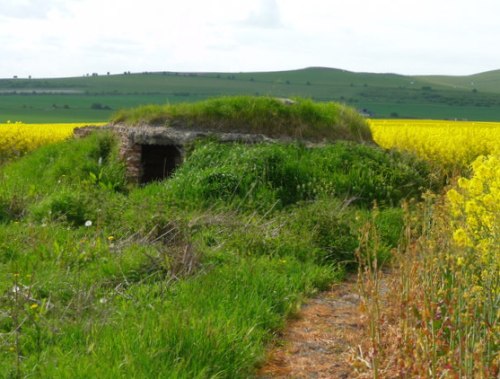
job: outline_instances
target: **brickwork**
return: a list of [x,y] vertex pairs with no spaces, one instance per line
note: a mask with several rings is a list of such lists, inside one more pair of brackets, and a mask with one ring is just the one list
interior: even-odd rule
[[166,127],[144,126],[134,127],[119,125],[114,126],[76,128],[74,132],[75,137],[80,138],[84,137],[95,131],[111,131],[118,137],[120,146],[119,149],[119,155],[126,165],[126,172],[127,180],[131,183],[141,183],[143,174],[143,146],[153,145],[160,146],[175,146],[181,154],[175,158],[175,167],[182,163],[184,155],[184,147],[195,140],[202,138],[214,138],[223,143],[235,142],[252,144],[262,142],[273,142],[277,141],[261,135],[253,134],[231,133],[225,133],[187,129],[178,129],[171,127]]

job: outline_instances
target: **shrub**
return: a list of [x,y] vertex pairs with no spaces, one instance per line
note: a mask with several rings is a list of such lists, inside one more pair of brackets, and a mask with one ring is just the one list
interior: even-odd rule
[[0,214],[3,219],[16,218],[28,214],[29,209],[33,211],[36,219],[46,218],[50,214],[57,219],[63,219],[71,223],[78,224],[84,222],[88,214],[95,214],[98,209],[106,207],[106,202],[99,203],[99,199],[104,200],[106,191],[125,191],[124,165],[118,160],[116,142],[112,134],[98,133],[85,139],[66,141],[43,147],[19,160],[6,165],[0,170]]
[[394,152],[388,153],[376,147],[346,143],[339,143],[319,148],[308,148],[298,145],[277,145],[263,144],[251,146],[245,146],[237,144],[225,145],[210,142],[197,144],[184,165],[179,168],[173,178],[166,182],[170,198],[175,202],[191,206],[231,205],[235,207],[267,211],[271,208],[282,208],[298,202],[326,197],[337,197],[364,206],[371,207],[374,201],[383,206],[396,204],[404,198],[418,197],[422,190],[431,187],[432,183],[427,165],[411,156]]

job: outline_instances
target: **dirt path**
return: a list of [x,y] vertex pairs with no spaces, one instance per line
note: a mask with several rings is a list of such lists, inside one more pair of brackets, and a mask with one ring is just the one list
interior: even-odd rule
[[351,378],[356,377],[355,366],[359,366],[359,361],[355,365],[353,357],[363,335],[362,312],[360,312],[360,300],[357,289],[356,276],[352,276],[346,281],[340,283],[330,291],[308,301],[299,314],[296,320],[290,321],[281,338],[278,342],[282,346],[277,346],[270,351],[268,362],[258,373],[258,378]]

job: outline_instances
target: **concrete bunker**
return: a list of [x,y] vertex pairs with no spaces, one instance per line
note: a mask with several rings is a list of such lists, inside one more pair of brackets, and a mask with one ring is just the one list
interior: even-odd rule
[[139,182],[142,184],[165,179],[171,176],[175,170],[182,162],[182,151],[180,146],[171,144],[162,145],[158,144],[143,144],[141,147],[141,158],[140,163],[141,165]]
[[93,132],[111,132],[115,134],[119,142],[119,155],[125,166],[128,183],[139,184],[144,184],[169,178],[184,161],[186,148],[197,140],[204,139],[216,140],[220,143],[239,143],[250,144],[266,142],[273,143],[277,141],[260,134],[228,133],[214,131],[190,129],[179,129],[172,127],[163,127],[144,125],[135,127],[123,125],[110,125],[101,127],[88,126],[75,129],[74,133],[76,137],[81,138],[86,136]]

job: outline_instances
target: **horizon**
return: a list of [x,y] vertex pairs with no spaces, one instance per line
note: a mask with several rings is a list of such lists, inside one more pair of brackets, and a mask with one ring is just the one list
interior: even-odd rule
[[385,0],[343,2],[339,1],[310,0],[305,7],[299,0],[260,0],[253,2],[218,0],[209,3],[193,0],[177,1],[143,0],[140,5],[131,0],[124,0],[118,5],[100,0],[4,0],[0,4],[0,42],[3,52],[0,68],[0,77],[64,78],[84,76],[88,73],[159,72],[270,72],[294,70],[298,67],[340,67],[351,72],[386,73],[409,76],[445,75],[466,76],[498,69],[500,65],[500,51],[494,48],[500,28],[495,16],[500,12],[500,3],[493,0],[477,0],[472,7],[466,0],[443,0],[437,3],[432,0],[408,0],[404,2]]
[[455,77],[465,77],[483,74],[490,72],[500,71],[500,68],[467,74],[459,74],[455,75],[440,73],[435,73],[429,74],[425,73],[421,74],[408,74],[393,72],[381,72],[355,71],[342,68],[321,66],[310,66],[301,68],[282,70],[235,71],[194,71],[168,70],[148,71],[144,70],[135,72],[128,71],[118,72],[89,72],[82,75],[58,76],[49,76],[39,77],[35,76],[21,77],[17,75],[10,77],[0,77],[0,80],[32,80],[55,79],[66,79],[92,77],[95,73],[98,76],[111,76],[130,75],[153,74],[169,73],[190,74],[198,74],[202,75],[209,74],[240,74],[263,73],[271,73],[290,72],[314,69],[320,69],[347,72],[357,74],[391,75],[410,77],[446,76]]

